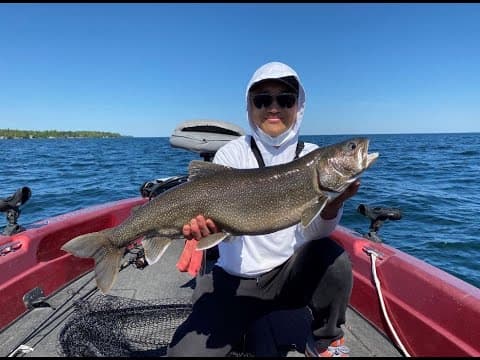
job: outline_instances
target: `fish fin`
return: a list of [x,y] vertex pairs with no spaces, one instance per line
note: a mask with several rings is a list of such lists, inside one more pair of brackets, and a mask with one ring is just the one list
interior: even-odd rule
[[120,270],[121,261],[124,254],[124,248],[118,248],[112,245],[106,252],[108,255],[103,256],[101,260],[96,262],[95,270],[97,287],[100,289],[103,294],[106,294],[111,288],[116,279],[117,275]]
[[172,239],[168,237],[162,236],[148,236],[143,239],[142,242],[145,254],[145,258],[149,265],[156,263],[162,256],[171,243]]
[[317,202],[316,202],[312,205],[303,211],[301,218],[301,222],[304,227],[305,227],[309,226],[312,221],[316,218],[326,205],[328,200],[328,197],[324,196],[326,197],[320,197]]
[[216,245],[224,240],[226,240],[230,235],[229,233],[221,232],[217,232],[204,237],[198,241],[197,245],[196,250],[205,250],[215,246]]
[[218,173],[223,171],[233,169],[230,167],[205,161],[197,160],[192,160],[189,165],[189,179],[192,179]]
[[81,235],[72,239],[63,245],[61,249],[70,253],[77,257],[86,258],[93,258],[95,261],[95,275],[97,286],[103,294],[107,293],[111,288],[120,269],[121,262],[124,252],[124,248],[119,248],[112,244],[110,237],[111,232],[109,228],[102,231]]

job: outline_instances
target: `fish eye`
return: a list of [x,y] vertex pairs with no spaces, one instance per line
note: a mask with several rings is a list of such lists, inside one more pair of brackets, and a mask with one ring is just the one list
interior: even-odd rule
[[348,150],[352,151],[356,149],[357,145],[355,142],[349,142],[347,145]]

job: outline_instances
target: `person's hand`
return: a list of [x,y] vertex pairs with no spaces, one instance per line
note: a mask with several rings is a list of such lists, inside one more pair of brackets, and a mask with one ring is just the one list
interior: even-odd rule
[[357,193],[360,186],[360,180],[358,179],[348,186],[346,190],[331,202],[325,206],[321,213],[321,217],[326,220],[332,219],[336,217],[339,209],[342,207],[344,202],[348,199],[352,197]]
[[183,226],[182,231],[185,238],[185,244],[176,266],[180,272],[188,272],[190,275],[195,276],[199,273],[203,259],[203,251],[196,251],[198,240],[212,233],[218,232],[218,229],[214,222],[210,219],[205,219],[203,215],[198,215]]
[[194,218],[190,220],[190,222],[184,225],[182,229],[183,234],[185,239],[189,240],[194,239],[198,240],[211,234],[219,231],[213,220],[209,219],[205,219],[204,215],[199,215]]

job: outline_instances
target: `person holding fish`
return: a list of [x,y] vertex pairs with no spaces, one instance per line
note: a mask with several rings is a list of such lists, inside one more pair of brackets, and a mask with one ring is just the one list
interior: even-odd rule
[[[354,178],[345,190],[333,197],[325,196],[325,201],[316,208],[306,226],[297,224],[269,234],[234,236],[218,244],[219,256],[211,272],[197,276],[193,298],[194,302],[191,315],[177,328],[168,349],[168,356],[225,356],[240,339],[254,321],[274,310],[293,309],[308,306],[312,313],[311,335],[306,339],[305,355],[311,357],[348,356],[349,350],[345,343],[343,325],[352,287],[352,269],[347,253],[334,241],[327,237],[340,221],[343,211],[343,203],[358,192],[360,181]],[[303,156],[318,148],[316,144],[299,141],[299,133],[305,109],[305,91],[298,75],[290,66],[280,62],[270,62],[257,69],[248,83],[246,94],[247,112],[251,135],[243,136],[229,142],[217,151],[212,163],[237,168],[246,169],[271,166],[286,163]],[[213,220],[200,214],[183,226],[183,234],[190,249],[202,239],[221,230]],[[258,204],[268,215],[269,203]]]

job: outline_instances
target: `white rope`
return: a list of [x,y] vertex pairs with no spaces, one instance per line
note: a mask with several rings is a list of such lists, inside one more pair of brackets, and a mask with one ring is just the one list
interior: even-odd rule
[[411,357],[400,340],[397,334],[392,325],[386,310],[385,304],[384,303],[380,285],[380,281],[377,275],[375,263],[377,255],[374,251],[367,251],[370,255],[372,260],[371,265],[372,263],[372,272],[374,280],[375,285],[377,290],[381,306],[383,314],[386,320],[390,330],[392,333],[398,345],[406,357]]

